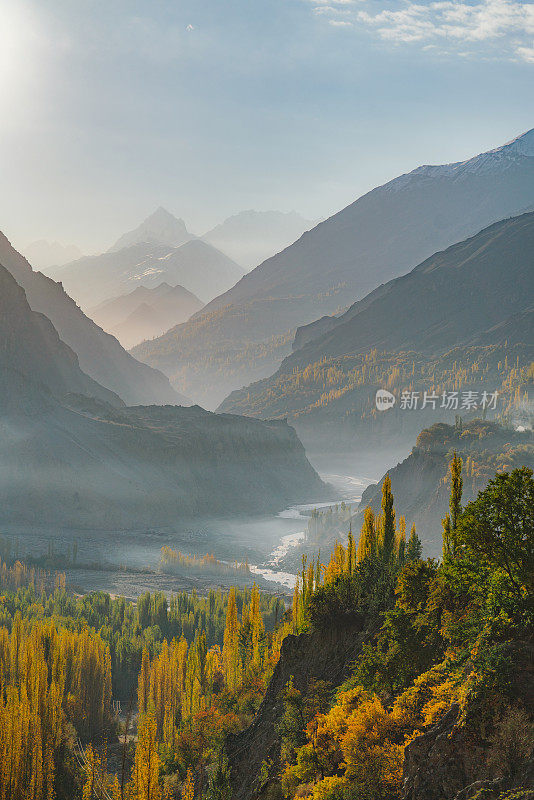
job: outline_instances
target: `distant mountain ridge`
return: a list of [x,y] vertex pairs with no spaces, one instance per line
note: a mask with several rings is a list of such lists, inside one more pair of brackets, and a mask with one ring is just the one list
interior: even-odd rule
[[201,239],[212,244],[247,269],[251,269],[291,244],[317,223],[304,218],[296,212],[263,211],[247,210],[234,215],[204,234]]
[[367,193],[354,203],[302,235],[299,240],[243,277],[235,286],[212,301],[194,318],[161,337],[134,350],[137,357],[165,371],[177,385],[205,404],[216,402],[234,389],[271,374],[289,352],[295,329],[326,314],[336,314],[386,281],[403,274],[434,253],[477,233],[492,223],[534,208],[534,129],[508,144],[456,165],[419,168]]
[[56,241],[52,242],[45,240],[39,240],[33,242],[23,249],[23,254],[28,260],[32,264],[39,269],[47,268],[55,266],[59,266],[84,256],[81,251],[76,245],[64,245]]
[[68,296],[62,286],[39,272],[34,272],[25,258],[13,248],[5,236],[0,233],[0,262],[11,274],[24,290],[31,309],[45,315],[52,323],[62,341],[76,353],[81,369],[95,381],[119,396],[126,404],[133,405],[143,403],[188,403],[187,399],[175,391],[161,372],[154,370],[139,362],[124,350],[116,339],[103,331],[83,313],[73,300]]
[[179,285],[174,287],[164,282],[152,289],[140,285],[132,292],[104,303],[88,312],[91,318],[119,340],[125,348],[129,349],[143,340],[155,337],[177,324],[188,319],[191,315],[201,309],[203,304],[196,296]]
[[85,257],[66,265],[54,273],[54,278],[61,281],[69,293],[87,310],[116,296],[129,293],[139,285],[152,288],[164,282],[174,285],[180,285],[197,296],[204,302],[234,283],[242,276],[243,270],[223,253],[199,239],[193,239],[177,247],[155,242],[141,242],[132,244],[119,250],[113,250],[99,255]]

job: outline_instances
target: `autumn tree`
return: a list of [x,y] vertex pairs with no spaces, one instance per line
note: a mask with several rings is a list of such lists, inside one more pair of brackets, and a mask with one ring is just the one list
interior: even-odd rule
[[239,638],[238,621],[235,589],[232,587],[229,592],[227,605],[226,624],[224,635],[223,656],[223,665],[225,670],[226,682],[229,689],[234,690],[237,686],[239,678]]
[[138,730],[138,738],[131,781],[129,788],[129,800],[161,800],[162,796],[159,780],[160,780],[161,762],[158,752],[157,739],[157,725],[154,716],[146,713],[141,719]]
[[374,513],[371,507],[367,507],[364,512],[364,522],[361,530],[356,557],[357,562],[361,562],[364,558],[375,555],[377,550],[376,527],[376,522]]

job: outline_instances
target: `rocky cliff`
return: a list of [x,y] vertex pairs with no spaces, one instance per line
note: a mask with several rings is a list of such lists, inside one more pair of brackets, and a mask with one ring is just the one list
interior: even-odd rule
[[284,640],[279,660],[261,706],[251,726],[241,733],[231,737],[227,743],[227,751],[231,768],[233,792],[232,800],[256,800],[279,797],[279,784],[277,778],[280,768],[280,736],[277,729],[283,713],[283,692],[291,678],[293,686],[306,696],[315,681],[325,681],[333,692],[349,674],[351,665],[370,633],[368,627],[369,620],[362,614],[355,614],[338,626],[325,631],[317,631],[311,634],[289,635]]
[[509,694],[513,699],[513,706],[503,713],[499,712],[500,694],[483,697],[477,712],[469,714],[464,720],[457,704],[453,704],[435,725],[413,740],[405,749],[403,771],[405,800],[469,800],[473,799],[496,800],[506,791],[521,788],[534,789],[534,762],[531,749],[532,739],[528,742],[530,721],[534,716],[534,648],[531,642],[518,642],[513,647],[513,668],[510,677]]

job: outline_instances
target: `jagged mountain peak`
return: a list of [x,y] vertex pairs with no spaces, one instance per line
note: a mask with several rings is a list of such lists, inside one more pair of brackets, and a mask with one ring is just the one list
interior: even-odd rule
[[178,247],[194,238],[188,231],[183,219],[176,217],[164,208],[160,206],[134,229],[123,234],[107,252],[115,252],[133,245],[147,242],[168,245],[172,247]]
[[146,218],[145,222],[156,222],[160,221],[162,222],[181,223],[185,228],[185,223],[183,219],[177,217],[170,212],[162,206],[158,206],[156,210]]

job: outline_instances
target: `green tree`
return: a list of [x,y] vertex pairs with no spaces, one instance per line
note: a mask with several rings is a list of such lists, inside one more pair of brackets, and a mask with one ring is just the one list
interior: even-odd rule
[[381,503],[382,515],[382,549],[385,562],[390,560],[394,551],[395,544],[396,530],[394,499],[391,487],[391,480],[388,472],[385,477],[382,487],[382,499]]
[[410,537],[407,544],[406,551],[406,556],[405,558],[406,562],[411,562],[416,561],[420,559],[422,554],[422,544],[418,536],[417,536],[415,524],[412,525]]
[[534,482],[531,469],[523,467],[508,473],[498,474],[479,495],[477,499],[468,504],[452,534],[455,550],[465,558],[485,563],[490,569],[500,568],[506,577],[510,590],[521,597],[534,592]]
[[452,555],[452,534],[456,530],[462,511],[462,504],[461,506],[463,488],[462,467],[462,460],[458,457],[455,451],[449,467],[451,487],[449,502],[449,514],[442,520],[443,532],[443,556]]

